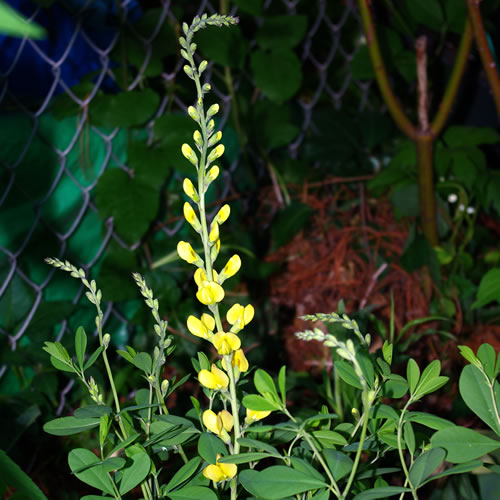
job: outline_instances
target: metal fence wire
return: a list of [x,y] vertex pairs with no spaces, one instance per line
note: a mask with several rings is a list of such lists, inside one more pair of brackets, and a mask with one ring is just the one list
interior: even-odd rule
[[[45,256],[54,256],[68,260],[87,271],[103,261],[111,245],[134,249],[139,241],[126,241],[117,233],[115,217],[100,218],[96,205],[97,185],[110,168],[129,172],[127,145],[131,134],[140,134],[123,127],[101,127],[89,119],[103,95],[116,92],[124,66],[117,63],[122,56],[135,63],[135,78],[129,78],[126,92],[141,91],[145,77],[155,74],[162,85],[155,89],[154,113],[141,134],[151,142],[156,123],[166,111],[185,114],[191,97],[174,84],[183,69],[176,44],[180,22],[195,14],[216,13],[218,4],[204,0],[179,2],[164,0],[147,9],[136,0],[67,0],[59,2],[23,0],[10,0],[10,4],[28,18],[46,27],[48,37],[41,41],[0,36],[1,59],[0,64],[0,328],[4,350],[16,351],[43,327],[47,328],[58,320],[55,336],[59,339],[75,327],[66,319],[70,314],[77,322],[78,313],[62,305],[70,299],[74,305],[84,298],[81,284],[57,273],[43,262]],[[307,3],[309,12],[306,35],[294,50],[307,70],[307,89],[300,89],[293,98],[294,104],[301,112],[300,132],[289,146],[289,154],[295,158],[310,127],[313,110],[320,104],[340,109],[347,96],[355,94],[359,109],[367,107],[372,82],[354,80],[349,65],[359,46],[352,33],[361,39],[358,13],[353,0],[264,0],[261,14],[253,20],[258,27],[266,14],[295,15]],[[107,331],[126,329],[130,315],[115,303],[106,302],[105,314]],[[214,86],[215,98],[221,103],[223,128],[231,112],[231,94],[217,82]],[[236,94],[240,85],[255,85],[249,72],[244,69],[234,78]],[[178,220],[160,229],[170,237],[179,232],[182,222]],[[231,15],[250,15],[238,9],[253,2],[236,1],[229,6]],[[10,379],[8,364],[4,362],[0,367],[0,384],[5,388]],[[56,316],[46,305],[60,301],[61,307]],[[230,171],[237,169],[239,158],[237,154],[230,162]],[[250,53],[255,48],[256,40],[247,40]],[[216,68],[211,64],[208,69],[208,78]],[[228,175],[225,179],[227,192],[230,180]]]

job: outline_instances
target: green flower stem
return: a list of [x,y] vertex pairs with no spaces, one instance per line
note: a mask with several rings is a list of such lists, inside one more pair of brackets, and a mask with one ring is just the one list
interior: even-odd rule
[[414,500],[418,500],[418,496],[416,490],[413,485],[410,479],[409,475],[409,471],[406,464],[403,453],[402,446],[402,432],[404,420],[405,415],[409,406],[414,402],[411,396],[401,412],[398,424],[397,433],[398,452],[399,454],[401,464],[408,484],[412,492]]
[[367,429],[369,418],[369,413],[371,409],[372,403],[368,399],[368,393],[364,392],[363,396],[364,402],[364,412],[361,418],[363,419],[363,424],[361,430],[360,440],[354,461],[352,469],[350,473],[348,481],[341,496],[341,500],[346,498],[353,483],[357,470],[361,456],[363,448],[364,443],[366,438]]
[[108,471],[107,475],[111,482],[113,489],[114,493],[114,497],[119,500],[122,498],[116,485],[110,473]]

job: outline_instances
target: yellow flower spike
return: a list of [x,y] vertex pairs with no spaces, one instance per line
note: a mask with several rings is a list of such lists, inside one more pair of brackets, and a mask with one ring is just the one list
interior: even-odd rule
[[219,226],[218,224],[215,220],[211,225],[211,229],[209,235],[209,239],[210,243],[214,243],[218,241],[219,239]]
[[213,335],[213,329],[215,325],[215,320],[213,326],[210,327],[210,324],[203,316],[207,316],[213,320],[213,318],[207,314],[203,314],[202,318],[201,320],[192,315],[189,316],[187,320],[187,327],[191,334],[201,338],[208,339]]
[[233,276],[238,272],[241,267],[241,258],[236,254],[230,258],[221,272],[217,281],[221,284],[227,279]]
[[177,246],[177,251],[180,258],[191,264],[202,265],[203,262],[199,256],[188,242],[180,241]]
[[219,225],[222,225],[228,218],[230,214],[230,207],[228,204],[224,204],[226,205],[222,206],[216,215],[214,219],[215,220],[216,220]]
[[216,464],[214,465],[212,464],[207,466],[203,471],[203,476],[210,480],[215,482],[219,482],[229,480],[235,477],[237,473],[237,464],[231,464],[219,463],[218,460],[221,456],[219,453],[216,458]]
[[218,283],[209,281],[202,281],[196,294],[196,296],[201,303],[208,306],[222,301],[224,297],[224,290]]
[[263,419],[270,415],[271,411],[258,411],[247,409],[246,412],[246,416],[245,421],[248,425],[252,423]]
[[187,178],[185,178],[183,182],[183,189],[185,193],[189,198],[195,202],[199,202],[199,197],[197,192],[191,180]]
[[198,374],[198,379],[201,384],[208,389],[221,390],[227,389],[229,383],[229,379],[225,372],[221,370],[213,363],[211,366],[211,371],[205,370],[201,370]]
[[220,131],[218,131],[210,138],[208,143],[208,147],[211,147],[221,140],[222,136],[222,132]]
[[207,160],[207,164],[209,164],[216,160],[222,156],[225,150],[225,148],[223,144],[219,144],[213,149],[212,150],[208,156]]
[[192,206],[187,202],[186,201],[183,208],[184,216],[187,221],[193,228],[196,232],[199,232],[201,228],[201,225]]
[[210,340],[216,349],[219,355],[228,355],[237,350],[241,347],[241,341],[238,336],[233,333],[229,332],[218,332],[212,336]]
[[184,143],[181,148],[182,153],[187,160],[190,161],[196,168],[198,165],[198,159],[195,153],[190,146],[186,143]]
[[[239,373],[242,373],[248,371],[249,367],[248,361],[242,349],[239,349],[234,352],[232,360],[232,366],[238,369]],[[222,360],[222,366],[226,371],[228,370],[224,357]]]

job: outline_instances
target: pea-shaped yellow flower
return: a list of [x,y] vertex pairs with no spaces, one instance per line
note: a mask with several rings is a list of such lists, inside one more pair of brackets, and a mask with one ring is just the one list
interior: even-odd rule
[[197,217],[195,212],[190,203],[186,202],[185,203],[183,209],[184,216],[188,223],[192,226],[195,231],[199,232],[201,228],[201,225]]
[[230,214],[230,207],[228,204],[224,204],[219,210],[214,219],[220,225],[222,225],[228,218]]
[[201,384],[205,387],[209,389],[219,390],[223,390],[227,388],[229,383],[229,379],[226,373],[218,368],[215,364],[211,364],[211,371],[205,370],[201,370],[198,374],[198,379]]
[[230,439],[228,433],[232,430],[234,423],[234,419],[231,413],[226,410],[222,410],[217,414],[211,410],[206,410],[203,414],[202,419],[205,426],[208,430],[218,436],[226,442]]
[[252,305],[243,306],[239,304],[234,304],[228,311],[226,316],[228,323],[232,325],[230,332],[237,333],[241,330],[253,319],[254,315],[254,309]]
[[186,195],[195,202],[199,202],[199,197],[197,192],[191,180],[187,178],[185,178],[183,182],[183,189]]
[[177,246],[177,251],[180,258],[191,264],[199,265],[202,264],[202,260],[189,243],[184,241],[180,241]]
[[258,411],[247,409],[246,412],[246,416],[245,421],[248,425],[256,421],[262,420],[263,419],[270,415],[271,411]]
[[201,316],[201,320],[192,315],[189,316],[187,320],[187,327],[191,334],[205,339],[209,339],[213,334],[213,330],[215,327],[215,319],[210,315],[205,313]]
[[[248,361],[242,349],[239,349],[234,352],[232,360],[232,366],[238,369],[239,374],[240,373],[248,371],[249,367]],[[222,366],[226,371],[228,370],[224,357],[222,360]]]
[[212,343],[216,349],[219,355],[228,355],[237,350],[241,347],[241,342],[238,336],[233,333],[229,332],[218,332],[210,338]]
[[211,225],[211,229],[209,235],[209,240],[212,244],[218,241],[219,239],[219,225],[215,220]]
[[[237,473],[237,464],[232,464],[218,463],[218,460],[215,465],[212,464],[207,466],[203,471],[203,476],[215,482],[219,482],[229,480],[235,477]],[[220,457],[220,455],[217,455],[217,461]]]
[[[206,305],[212,305],[219,302],[223,300],[224,296],[224,291],[222,287],[217,283],[213,281],[208,280],[205,272],[200,268],[195,273],[194,277],[195,281],[198,286],[198,290],[196,296],[200,302]],[[218,277],[216,272],[214,272],[214,279],[217,279]]]
[[233,276],[238,272],[241,267],[241,260],[239,256],[235,253],[228,261],[222,270],[217,281],[221,284],[227,279]]
[[206,175],[205,180],[208,184],[214,181],[218,176],[220,171],[218,166],[217,165],[213,165],[215,166],[212,166]]

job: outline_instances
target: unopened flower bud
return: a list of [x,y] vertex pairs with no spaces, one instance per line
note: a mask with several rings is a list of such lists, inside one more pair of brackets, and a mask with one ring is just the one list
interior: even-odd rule
[[186,195],[195,202],[199,202],[199,197],[197,192],[191,180],[187,178],[185,178],[183,182],[183,189]]
[[208,146],[211,147],[221,140],[222,136],[222,132],[219,130],[209,139]]
[[198,122],[199,120],[199,114],[197,110],[194,106],[189,106],[187,112],[188,110],[188,114],[193,120]]
[[201,152],[202,144],[203,146],[203,141],[202,136],[199,130],[197,130],[193,133],[193,138],[195,143],[198,147],[198,148]]
[[169,381],[166,379],[164,379],[161,383],[161,393],[163,397],[165,397],[167,393],[169,386]]
[[206,68],[208,64],[209,63],[205,60],[203,60],[200,64],[198,68],[198,72],[200,76]]
[[205,83],[202,87],[202,92],[204,93],[208,93],[211,89],[211,85],[209,83]]
[[107,348],[110,342],[111,338],[111,337],[109,333],[106,333],[103,337],[102,343],[105,350]]
[[192,67],[188,65],[184,65],[183,70],[184,68],[184,71],[187,75],[189,77],[192,79],[194,79]]
[[213,119],[209,121],[207,125],[207,132],[209,136],[213,133],[215,127],[215,123]]
[[208,109],[206,117],[208,121],[211,117],[218,113],[219,109],[219,104],[216,103],[212,105]]
[[220,144],[213,149],[212,150],[208,156],[207,161],[208,165],[214,161],[223,155],[225,149],[224,145]]
[[196,168],[198,164],[198,159],[195,153],[192,149],[188,144],[184,143],[181,148],[182,153],[186,159],[190,161]]

